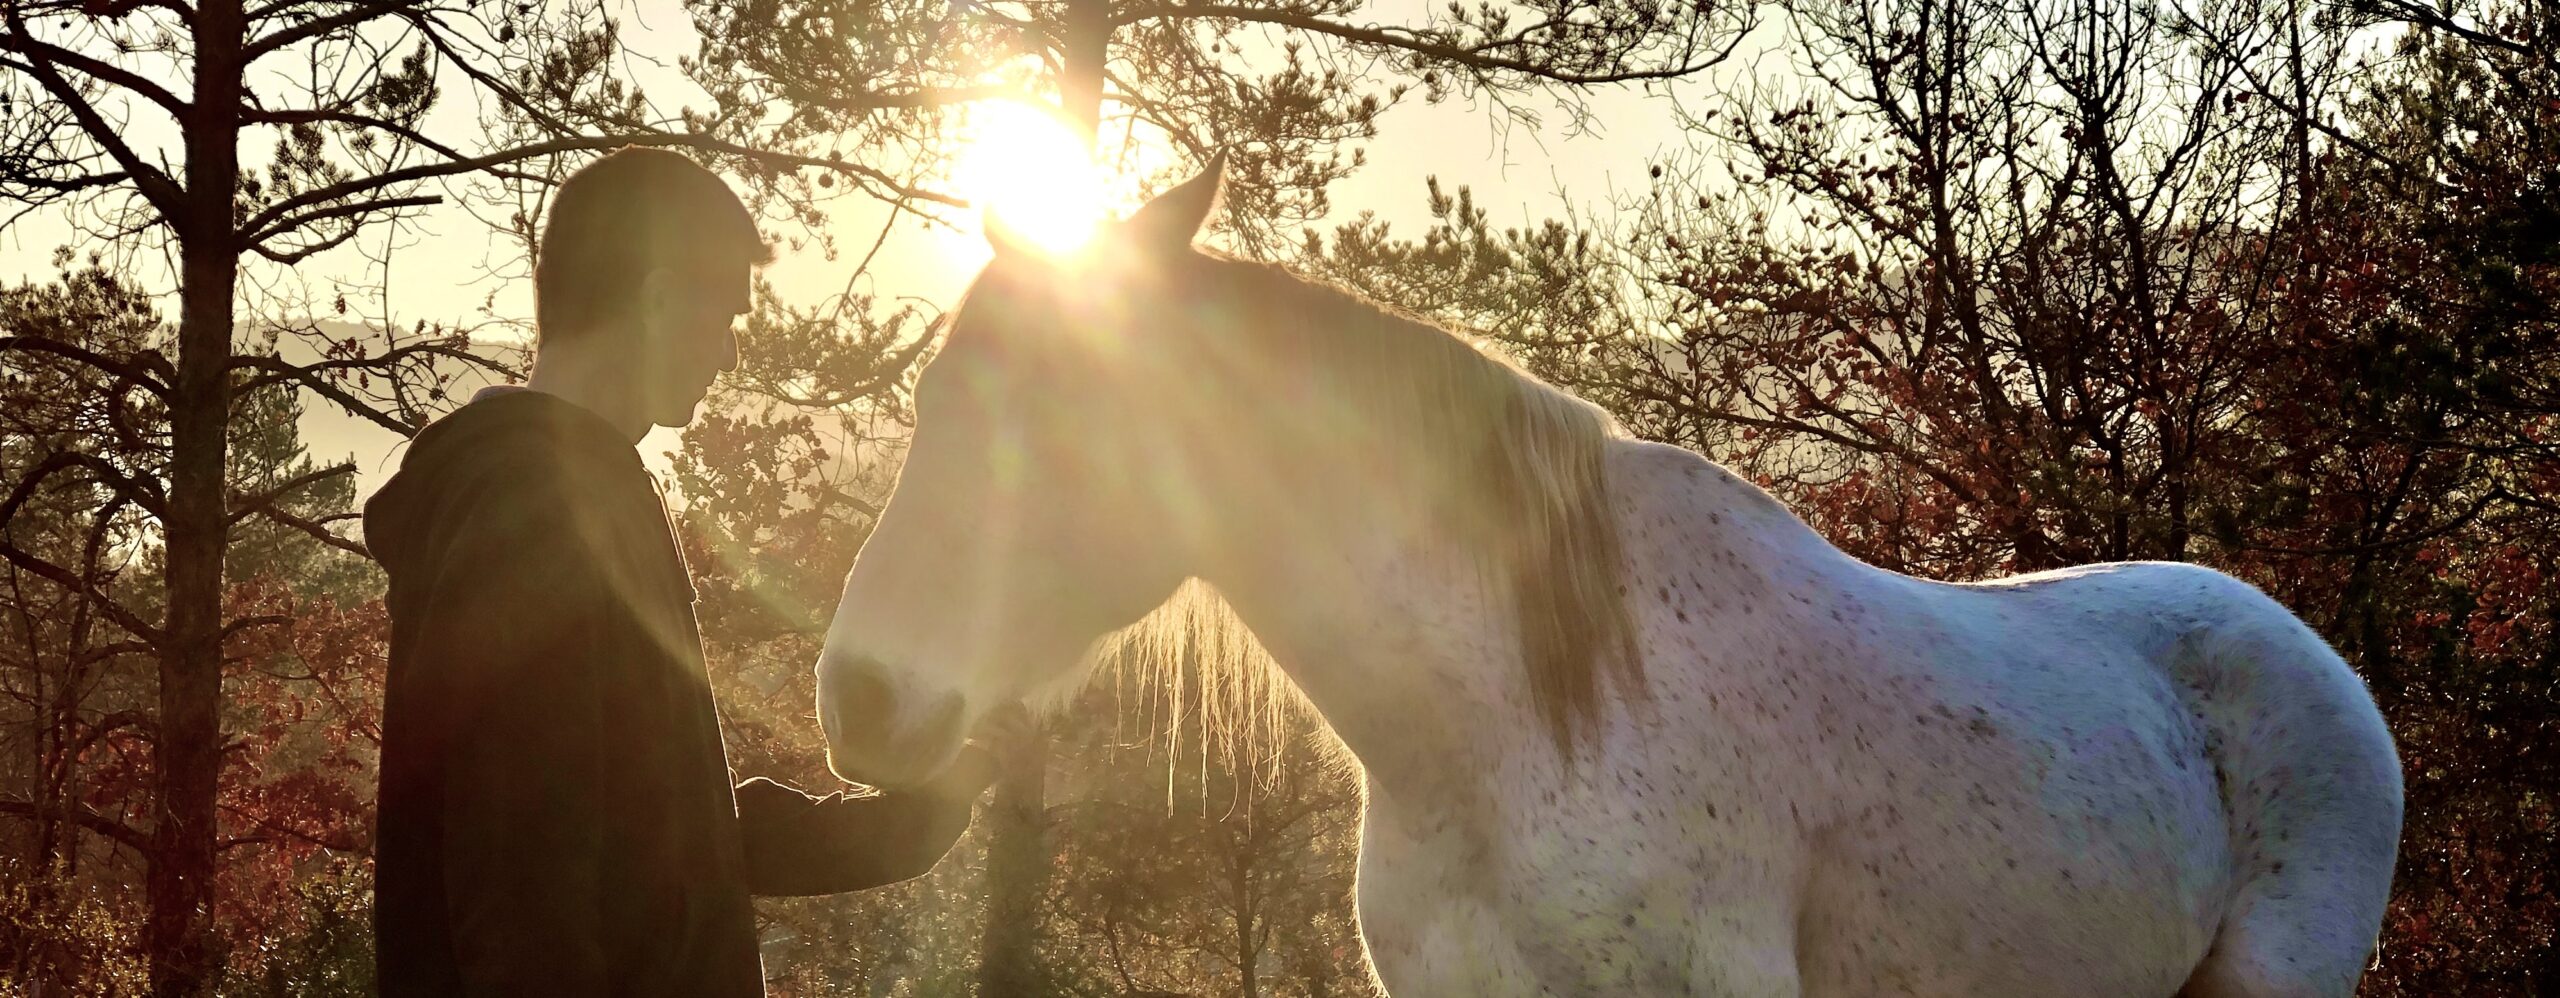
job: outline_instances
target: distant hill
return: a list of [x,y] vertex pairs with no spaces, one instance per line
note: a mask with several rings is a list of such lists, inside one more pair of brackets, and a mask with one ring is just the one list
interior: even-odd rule
[[[352,460],[358,470],[357,499],[368,497],[396,468],[407,438],[364,417],[355,415],[307,388],[301,392],[304,411],[300,427],[302,441],[316,461]],[[436,368],[449,372],[456,378],[448,390],[447,410],[465,403],[473,392],[489,383],[489,377],[464,363],[439,358]],[[323,320],[314,325],[331,338],[359,337],[376,346],[384,343],[382,330],[372,325]],[[280,355],[289,362],[302,363],[319,360],[320,345],[308,336],[284,335],[277,344]],[[402,334],[396,342],[412,342],[414,334]]]
[[[357,466],[357,502],[369,497],[397,468],[407,438],[363,417],[355,415],[306,388],[302,393],[301,439],[315,460],[326,462],[347,458]],[[444,411],[464,405],[477,390],[494,383],[491,375],[456,361],[439,359],[438,369],[452,372],[455,380],[448,388]],[[664,454],[679,447],[679,431],[659,427],[639,444],[646,465],[663,476],[669,468]],[[371,325],[324,320],[314,325],[329,337],[364,337],[372,344],[382,344],[382,331]],[[319,348],[312,338],[287,335],[279,343],[279,353],[288,361],[300,363],[319,359]],[[505,345],[493,345],[493,352],[513,349]],[[410,342],[411,336],[404,333],[398,342]]]

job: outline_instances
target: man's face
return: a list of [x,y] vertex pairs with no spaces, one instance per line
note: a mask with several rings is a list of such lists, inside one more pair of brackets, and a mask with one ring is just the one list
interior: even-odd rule
[[642,379],[638,389],[647,395],[647,410],[654,425],[677,427],[688,425],[717,375],[735,369],[737,363],[736,320],[750,309],[750,267],[743,255],[654,269],[644,283]]

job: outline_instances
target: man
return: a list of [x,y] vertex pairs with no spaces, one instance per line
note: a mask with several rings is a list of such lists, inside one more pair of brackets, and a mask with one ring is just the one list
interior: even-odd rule
[[654,484],[634,446],[652,426],[688,424],[714,376],[736,366],[733,321],[749,307],[750,270],[769,256],[750,215],[717,177],[678,153],[631,148],[603,157],[560,186],[547,219],[536,270],[538,352],[527,386],[492,388],[416,435],[397,473],[365,507],[365,538],[389,574],[393,629],[382,746],[376,920],[382,994],[749,997],[763,992],[751,896],[857,891],[928,871],[962,831],[991,770],[978,755],[939,785],[881,797],[811,796],[766,780],[732,786],[691,605],[694,592]]

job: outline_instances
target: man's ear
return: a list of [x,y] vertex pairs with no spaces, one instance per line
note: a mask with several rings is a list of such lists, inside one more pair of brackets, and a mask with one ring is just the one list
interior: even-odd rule
[[661,320],[675,307],[679,288],[679,277],[673,268],[663,265],[656,265],[648,268],[643,274],[633,296],[630,315],[644,334],[654,336],[662,324]]
[[1220,151],[1200,174],[1149,201],[1122,224],[1124,236],[1142,246],[1153,250],[1170,252],[1189,248],[1217,207],[1222,192],[1227,156]]

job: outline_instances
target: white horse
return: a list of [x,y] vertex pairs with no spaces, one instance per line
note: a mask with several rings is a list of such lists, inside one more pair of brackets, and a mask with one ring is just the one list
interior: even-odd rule
[[916,391],[918,429],[896,490],[850,577],[818,668],[819,709],[840,774],[891,786],[927,779],[988,710],[1073,686],[1098,637],[1139,620],[1194,578],[1212,584],[1363,764],[1367,795],[1357,897],[1362,930],[1378,977],[1397,996],[1656,994],[1747,996],[2348,996],[2358,980],[2384,912],[2401,816],[2401,781],[2392,741],[2359,678],[2297,618],[2244,582],[2182,563],[2104,565],[1962,586],[1918,580],[1853,561],[1760,490],[1692,453],[1624,438],[1600,412],[1436,329],[1272,269],[1192,249],[1220,182],[1215,168],[1120,222],[1082,262],[1045,259],[1002,238]]

